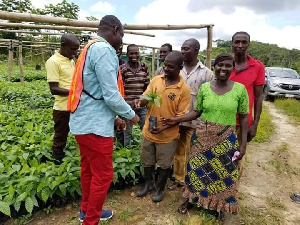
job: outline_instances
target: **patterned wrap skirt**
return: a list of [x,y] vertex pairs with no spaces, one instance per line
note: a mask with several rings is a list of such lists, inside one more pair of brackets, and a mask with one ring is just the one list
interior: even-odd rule
[[239,213],[239,207],[237,202],[238,176],[238,165],[237,161],[232,161],[233,154],[237,149],[238,143],[235,131],[235,126],[229,125],[225,125],[199,120],[195,131],[192,137],[192,144],[187,165],[187,172],[185,178],[186,185],[183,193],[183,197],[189,199],[190,202],[204,208],[219,211],[235,213]]

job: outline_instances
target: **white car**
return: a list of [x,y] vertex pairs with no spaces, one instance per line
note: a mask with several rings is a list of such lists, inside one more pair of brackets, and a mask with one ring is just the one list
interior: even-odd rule
[[264,88],[264,99],[267,100],[274,101],[275,97],[280,97],[295,98],[300,99],[300,76],[295,70],[287,68],[273,67],[266,67],[265,70],[266,84]]

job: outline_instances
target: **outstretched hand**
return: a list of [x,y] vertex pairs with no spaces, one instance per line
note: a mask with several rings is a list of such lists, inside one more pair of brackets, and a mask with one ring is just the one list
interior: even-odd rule
[[149,131],[153,134],[158,134],[165,130],[166,128],[164,126],[160,126],[158,127],[152,127],[151,131]]
[[133,99],[131,106],[133,109],[140,108],[141,107],[141,103],[140,99],[135,99],[134,101]]
[[115,121],[115,125],[118,131],[122,131],[126,130],[126,122],[123,120],[119,118],[118,117]]
[[176,123],[177,123],[178,119],[177,117],[163,117],[162,116],[161,121],[164,127],[164,125],[172,125]]
[[128,121],[132,124],[137,124],[140,120],[140,119],[138,115],[136,115],[130,120]]

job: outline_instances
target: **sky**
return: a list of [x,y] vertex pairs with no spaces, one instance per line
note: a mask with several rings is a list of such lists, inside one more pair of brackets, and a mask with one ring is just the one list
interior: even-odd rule
[[[213,31],[213,40],[221,39],[224,40],[230,40],[232,35],[238,31],[245,31],[249,33],[252,40],[273,44],[290,49],[295,48],[300,50],[300,0],[198,0],[112,0],[108,1],[90,0],[66,0],[69,2],[73,2],[80,7],[79,19],[84,21],[86,16],[92,15],[100,19],[103,15],[112,14],[118,17],[122,23],[131,24],[148,25],[163,25],[214,24]],[[207,33],[206,29],[190,29],[192,30],[162,31],[149,30],[144,32],[156,35],[156,38],[125,34],[123,42],[158,47],[165,43],[171,43],[177,51],[185,40],[191,38],[196,38],[201,43],[201,50],[205,49],[207,44]],[[34,6],[41,8],[45,4],[56,3],[61,0],[31,0]]]

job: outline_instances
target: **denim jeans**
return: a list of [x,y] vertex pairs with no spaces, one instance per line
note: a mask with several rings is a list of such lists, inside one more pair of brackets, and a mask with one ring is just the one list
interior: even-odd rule
[[[130,145],[131,141],[132,133],[133,126],[129,121],[125,120],[126,122],[126,130],[124,131],[117,131],[116,134],[117,139],[121,144],[121,145],[125,147],[129,145]],[[135,113],[139,116],[140,120],[138,124],[139,124],[140,129],[142,130],[145,122],[145,120],[147,113],[147,107],[139,109],[134,109]]]

